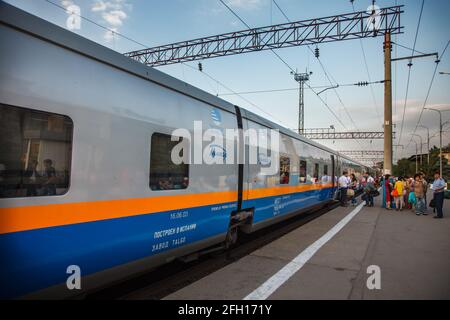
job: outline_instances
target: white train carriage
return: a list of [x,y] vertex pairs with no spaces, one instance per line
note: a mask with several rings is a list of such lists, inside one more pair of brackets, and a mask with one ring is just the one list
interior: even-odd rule
[[[273,123],[154,69],[140,64],[124,56],[4,3],[0,2],[0,288],[0,298],[35,297],[61,298],[80,294],[205,248],[232,240],[238,229],[249,232],[332,200],[335,192],[335,177],[345,166],[360,174],[367,168]],[[171,149],[182,140],[172,141],[172,131],[181,128],[187,129],[191,136],[181,138],[190,145],[189,154],[193,156],[198,148],[212,147],[194,136],[195,121],[201,121],[202,126],[218,130],[233,129],[275,129],[280,131],[280,169],[272,175],[260,176],[261,168],[268,164],[261,152],[255,164],[246,163],[222,164],[174,164],[171,159]],[[82,277],[82,290],[69,290],[66,285],[68,266],[79,267]],[[238,155],[240,143],[227,150],[215,149],[210,155],[225,157],[227,153]]]

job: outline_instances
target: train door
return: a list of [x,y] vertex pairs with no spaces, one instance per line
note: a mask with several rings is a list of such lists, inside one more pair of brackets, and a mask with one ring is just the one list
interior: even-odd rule
[[331,155],[331,166],[332,170],[331,175],[331,182],[333,187],[332,188],[331,196],[334,198],[335,198],[336,188],[336,171],[335,156],[333,155]]
[[334,160],[334,156],[333,154],[329,157],[331,157],[331,184],[333,187],[331,188],[330,197],[333,198],[334,198],[334,194],[336,189],[336,169]]
[[331,157],[331,169],[332,167],[331,179],[333,187],[335,186],[336,179],[335,172],[336,172],[335,167],[335,160],[334,155],[329,156]]

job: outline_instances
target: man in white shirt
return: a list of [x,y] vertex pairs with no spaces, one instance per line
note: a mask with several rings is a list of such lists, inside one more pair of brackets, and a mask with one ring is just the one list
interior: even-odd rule
[[338,180],[339,189],[340,195],[340,200],[341,206],[347,206],[347,191],[348,187],[350,180],[349,182],[348,172],[345,170],[344,170],[342,175]]

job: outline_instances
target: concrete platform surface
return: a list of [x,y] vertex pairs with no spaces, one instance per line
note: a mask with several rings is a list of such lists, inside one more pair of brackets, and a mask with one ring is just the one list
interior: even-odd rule
[[[445,200],[444,219],[433,219],[432,211],[426,216],[417,216],[410,210],[397,211],[382,209],[377,201],[375,207],[364,207],[332,238],[321,247],[304,265],[268,296],[268,299],[450,299],[450,200]],[[258,288],[356,208],[353,207],[339,207],[316,219],[243,258],[166,297],[165,299],[242,299]],[[373,274],[367,272],[367,268],[373,265],[378,266],[380,271],[380,289],[369,290],[366,284],[368,279]]]

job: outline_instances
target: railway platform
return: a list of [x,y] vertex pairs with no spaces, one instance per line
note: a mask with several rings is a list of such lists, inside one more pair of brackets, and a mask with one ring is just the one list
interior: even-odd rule
[[[379,196],[374,207],[364,207],[360,201],[357,207],[338,207],[231,264],[169,295],[164,299],[195,299],[202,300],[217,299],[221,300],[236,299],[450,299],[450,200],[445,200],[444,219],[433,219],[432,208],[427,216],[417,216],[411,210],[395,211],[381,208]],[[145,295],[138,298],[145,300]]]

